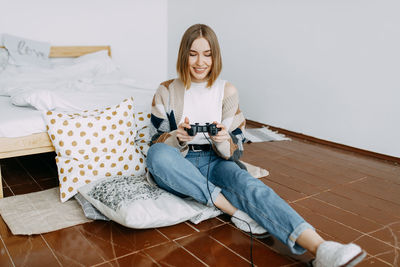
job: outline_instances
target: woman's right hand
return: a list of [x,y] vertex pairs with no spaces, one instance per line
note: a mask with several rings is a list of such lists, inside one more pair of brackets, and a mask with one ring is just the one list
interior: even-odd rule
[[188,142],[192,140],[193,140],[194,136],[189,136],[185,128],[191,128],[190,123],[188,117],[185,117],[184,122],[178,125],[177,133],[177,137],[179,142]]

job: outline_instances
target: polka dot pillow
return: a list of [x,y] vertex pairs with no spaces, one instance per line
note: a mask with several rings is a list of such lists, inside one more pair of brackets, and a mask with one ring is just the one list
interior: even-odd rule
[[135,141],[136,131],[133,107],[133,98],[129,98],[114,107],[76,113],[71,113],[48,111],[44,116],[48,129],[48,133],[57,153],[56,160],[60,184],[60,197],[62,202],[64,202],[76,194],[78,188],[93,181],[101,178],[119,175],[139,176],[145,173],[144,159],[137,147]]

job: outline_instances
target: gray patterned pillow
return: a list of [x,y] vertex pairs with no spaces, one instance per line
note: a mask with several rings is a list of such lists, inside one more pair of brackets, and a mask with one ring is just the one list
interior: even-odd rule
[[88,219],[96,220],[100,220],[109,221],[110,219],[102,214],[101,212],[88,201],[79,193],[77,193],[74,197],[81,206],[85,215]]
[[115,176],[94,181],[78,189],[82,196],[97,208],[102,213],[110,219],[127,227],[142,229],[147,228],[161,227],[176,224],[187,220],[199,214],[202,210],[197,209],[186,201],[156,186],[149,184],[146,180],[145,175],[137,177],[131,176]]

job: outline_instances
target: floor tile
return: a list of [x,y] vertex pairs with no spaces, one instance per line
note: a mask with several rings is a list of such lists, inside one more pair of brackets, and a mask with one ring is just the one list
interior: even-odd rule
[[37,182],[41,188],[42,190],[46,190],[52,188],[57,187],[59,186],[59,182],[58,178],[48,178],[50,179],[46,179],[38,180]]
[[[313,151],[319,154],[323,154],[332,158],[332,160],[352,168],[357,169],[367,175],[374,175],[378,174],[378,177],[383,175],[385,177],[399,177],[400,171],[397,165],[387,161],[367,156],[359,155],[359,154],[342,150],[328,147],[323,145],[314,145],[310,146],[305,143],[303,149],[307,150],[311,152]],[[295,147],[303,142],[294,142]]]
[[[287,155],[293,153],[292,151],[287,149],[288,148],[275,148],[272,143],[273,142],[264,142],[262,143],[261,143],[244,144],[244,149],[245,153],[243,157],[243,161],[250,160],[254,160],[255,162],[265,160],[265,158],[272,159],[277,159]],[[263,159],[260,158],[260,154],[263,154]],[[268,154],[265,154],[266,149],[268,152]]]
[[216,218],[212,218],[199,223],[200,224],[195,224],[188,221],[187,223],[191,225],[193,227],[199,231],[206,231],[208,230],[224,224],[225,224],[225,222],[220,220]]
[[12,238],[14,236],[11,232],[7,225],[1,216],[0,217],[0,236],[2,237],[3,241],[9,238]]
[[17,266],[22,266],[26,265],[33,266],[59,266],[59,262],[54,255],[51,250],[41,236],[42,235],[23,236],[17,235],[13,235],[7,226],[1,218],[0,223],[0,230],[1,238],[4,243],[13,262]]
[[33,155],[18,157],[17,160],[24,168],[35,180],[46,179],[58,176],[58,172],[54,169],[52,168],[46,163],[42,160],[40,154],[36,154],[38,155]]
[[356,266],[359,267],[371,267],[369,266],[378,267],[387,267],[391,266],[393,267],[393,265],[388,264],[388,263],[381,260],[377,258],[373,257],[368,257],[370,258],[366,258]]
[[80,227],[71,227],[63,229],[51,233],[43,234],[43,236],[61,263],[64,265],[76,264],[91,265],[97,264],[105,261],[104,254],[102,255],[100,251],[95,248],[82,234],[78,229]]
[[332,194],[333,193],[337,195],[347,197],[345,198],[353,200],[350,203],[356,202],[355,203],[366,206],[368,208],[370,207],[390,214],[395,217],[400,218],[400,209],[398,205],[390,201],[385,200],[381,197],[373,196],[361,191],[357,190],[357,187],[350,188],[349,186],[343,186],[343,187],[332,190]]
[[299,255],[294,254],[291,252],[289,247],[273,236],[269,236],[269,237],[262,239],[258,239],[257,241],[262,243],[264,244],[273,251],[285,258],[293,261],[302,265],[307,265],[310,261],[314,259],[314,257],[311,253],[307,252],[303,254]]
[[96,236],[91,234],[86,231],[80,231],[84,237],[88,240],[93,248],[99,255],[106,260],[111,260],[131,253],[132,251],[129,250],[120,246],[111,240],[105,240],[101,239]]
[[272,161],[268,161],[267,165],[267,169],[271,172],[276,172],[281,173],[299,180],[299,181],[304,183],[313,185],[321,189],[324,189],[332,187],[338,184],[336,180],[329,179],[325,176],[303,167],[296,168],[296,166],[291,166],[291,162],[287,162],[280,160],[274,160]]
[[305,220],[316,228],[327,234],[336,238],[341,241],[346,243],[350,242],[354,240],[362,235],[362,233],[337,222],[331,220],[315,213],[308,209],[302,207],[294,203],[292,206]]
[[375,256],[377,258],[393,266],[400,266],[400,249],[394,249],[394,248],[384,253],[379,254]]
[[138,251],[143,249],[149,247],[170,241],[154,229],[132,229],[128,228],[113,222],[95,221],[93,222],[84,224],[80,226],[79,230],[86,232],[94,236],[99,239],[109,242],[111,242],[120,247],[128,250],[132,252]]
[[3,243],[2,239],[0,237],[0,266],[14,266],[14,265],[8,252],[6,247]]
[[240,257],[239,255],[231,251],[216,241],[209,237],[206,232],[200,232],[187,237],[177,240],[178,243],[183,246],[197,257],[202,261],[211,266],[249,266],[249,262]]
[[114,267],[134,266],[147,267],[160,266],[157,264],[151,259],[146,255],[143,255],[145,254],[138,252],[140,253],[136,253],[132,254],[104,263],[97,265],[94,266],[99,267]]
[[14,195],[10,188],[8,187],[3,187],[3,197],[7,197],[12,196]]
[[166,227],[162,227],[158,228],[159,231],[170,239],[172,240],[186,236],[191,234],[197,232],[194,228],[190,226],[186,223],[185,222],[175,225]]
[[357,229],[362,232],[367,233],[372,231],[376,231],[378,229],[382,227],[381,225],[369,220],[363,218],[355,214],[336,207],[325,202],[317,200],[313,198],[309,198],[307,199],[301,200],[295,203],[310,210],[316,213],[329,218],[338,222],[346,225],[354,229]]
[[363,236],[360,238],[358,238],[353,241],[355,243],[362,247],[367,253],[373,256],[378,255],[376,254],[384,253],[388,251],[393,250],[393,247],[383,242],[369,236]]
[[[391,201],[385,200],[383,195],[381,196],[375,196],[362,191],[358,189],[358,183],[350,186],[344,186],[331,191],[337,194],[346,197],[353,200],[358,203],[362,203],[366,205],[388,213],[400,219],[400,206]],[[382,194],[386,193],[382,190]]]
[[[285,186],[279,184],[272,181],[267,178],[261,178],[260,180],[265,184],[271,188],[281,197],[285,200],[291,202],[289,201],[294,201],[300,199],[301,199],[307,196],[306,194],[299,192]],[[276,174],[280,177],[282,175]],[[276,175],[274,174],[269,174],[272,175]]]
[[328,192],[324,192],[313,197],[319,199],[348,211],[375,222],[379,224],[386,225],[398,221],[398,219],[392,214],[371,206],[372,201],[368,199],[368,196],[365,197],[363,202],[361,196],[357,196],[357,193],[353,194],[348,193],[346,189],[342,187],[342,190],[338,189]]
[[162,266],[207,266],[174,242],[170,242],[164,244],[147,249],[143,250],[142,253],[147,255],[158,263]]
[[367,177],[367,178],[359,182],[346,185],[349,187],[357,191],[385,200],[385,201],[395,203],[391,205],[396,213],[396,214],[400,214],[400,197],[399,199],[400,191],[400,185],[395,184],[389,181],[386,181],[372,177]]
[[400,221],[398,222],[383,226],[380,230],[374,232],[369,234],[370,235],[382,241],[392,245],[400,249]]
[[341,184],[350,182],[360,178],[365,177],[365,174],[361,172],[357,169],[350,168],[346,165],[341,164],[330,158],[325,158],[321,155],[312,155],[306,154],[306,155],[299,153],[295,153],[290,155],[286,156],[281,159],[282,161],[287,162],[294,168],[304,170],[312,174],[318,174],[318,175],[336,183],[337,184]]
[[[209,231],[209,235],[213,238],[217,240],[221,243],[233,250],[238,254],[245,258],[249,261],[251,260],[250,253],[250,246],[251,242],[250,237],[232,226],[227,224],[220,227],[215,228]],[[253,261],[255,265],[262,266],[280,266],[289,264],[293,263],[293,261],[279,254],[272,250],[262,243],[257,240],[252,240],[253,246],[252,250],[253,256]]]
[[0,159],[2,177],[6,182],[8,186],[20,185],[23,184],[32,183],[33,181],[32,177],[27,173],[17,161],[16,158],[8,158],[6,159]]
[[32,182],[30,183],[20,184],[12,186],[10,186],[11,191],[15,194],[14,195],[28,194],[29,193],[41,191],[42,189],[36,182]]
[[[294,177],[281,173],[278,175],[274,174],[268,176],[262,179],[264,179],[269,180],[276,183],[289,188],[298,192],[302,193],[306,195],[312,195],[321,191],[321,188],[309,183],[305,182],[305,181],[300,179],[298,176]],[[326,186],[325,189],[327,188]]]

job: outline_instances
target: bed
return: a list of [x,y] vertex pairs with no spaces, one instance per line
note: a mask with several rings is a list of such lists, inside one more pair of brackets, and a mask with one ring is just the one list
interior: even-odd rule
[[[1,130],[0,139],[0,159],[54,151],[54,148],[46,131],[44,122],[41,118],[40,112],[31,107],[17,107],[9,102],[10,97],[4,96],[0,96],[0,112],[1,116],[0,125]],[[49,58],[77,58],[84,55],[101,51],[105,51],[111,57],[111,50],[110,46],[51,46]],[[154,92],[148,88],[141,90],[136,90],[140,99],[146,99],[142,104],[150,106],[149,102]],[[7,130],[10,125],[14,125],[13,127],[21,130],[17,133],[11,132],[7,134]],[[26,127],[22,127],[29,124],[37,128],[31,129],[27,132],[24,132]],[[0,170],[0,185],[2,189],[1,170]],[[0,198],[3,198],[3,193],[0,189]],[[128,90],[126,87],[120,90]]]

